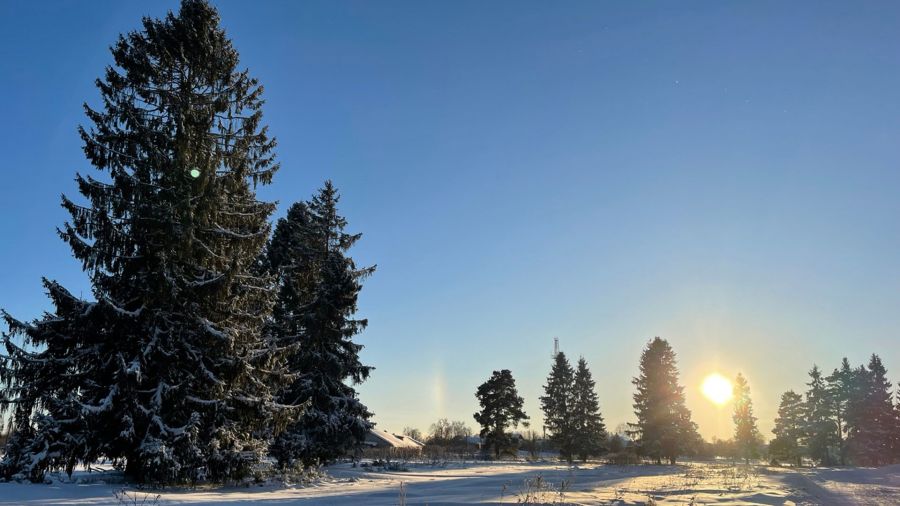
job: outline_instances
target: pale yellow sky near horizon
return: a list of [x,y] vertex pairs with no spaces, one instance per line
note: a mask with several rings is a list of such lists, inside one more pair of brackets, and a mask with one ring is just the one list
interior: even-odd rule
[[[732,419],[733,401],[718,406],[703,395],[701,385],[708,374],[717,373],[731,380],[740,372],[747,378],[759,430],[765,440],[770,440],[781,394],[788,389],[804,393],[809,371],[815,362],[826,375],[839,365],[842,354],[833,354],[825,360],[811,361],[812,351],[798,348],[796,340],[756,337],[755,345],[727,346],[720,341],[676,338],[669,339],[677,354],[680,380],[685,392],[686,404],[704,439],[732,437],[734,428]],[[398,395],[392,396],[380,391],[376,403],[369,404],[376,414],[374,419],[380,428],[399,433],[407,425],[427,432],[431,423],[441,418],[464,421],[477,433],[478,427],[472,416],[479,408],[473,394],[477,387],[491,372],[466,371],[466,363],[451,364],[439,358],[415,361],[410,362],[410,371],[426,368],[430,371],[417,373],[429,377],[430,381],[393,383],[381,381],[377,373],[359,388],[363,402],[367,402],[369,391],[395,387]],[[637,372],[637,362],[645,342],[631,344],[627,354],[633,357],[626,360],[585,355],[596,382],[603,417],[608,429],[612,431],[620,424],[635,421],[631,405],[634,389],[631,380]],[[518,349],[523,353],[506,357],[517,383],[532,428],[541,431],[540,397],[551,363],[552,340],[546,339],[546,350],[533,350],[529,347]],[[562,340],[563,349],[572,363],[577,361],[576,340]],[[867,362],[872,351],[858,351],[847,355],[853,365]],[[447,370],[455,366],[454,378],[467,373],[466,383],[448,381]],[[887,361],[892,353],[874,349]]]

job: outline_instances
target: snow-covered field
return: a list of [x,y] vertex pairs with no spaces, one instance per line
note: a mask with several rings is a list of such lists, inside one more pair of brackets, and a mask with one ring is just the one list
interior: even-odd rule
[[337,464],[328,469],[329,477],[307,486],[255,486],[248,488],[209,488],[147,492],[125,486],[126,496],[122,495],[123,485],[115,483],[115,475],[107,473],[77,473],[76,483],[56,483],[49,485],[0,483],[0,505],[76,505],[161,504],[221,505],[248,502],[273,505],[310,504],[332,505],[463,504],[575,504],[598,505],[674,504],[851,505],[900,505],[900,466],[872,469],[805,469],[799,470],[707,463],[696,463],[674,466],[619,466],[592,464],[572,468],[548,463],[540,464],[513,463],[487,464],[410,465],[403,471],[377,471]]

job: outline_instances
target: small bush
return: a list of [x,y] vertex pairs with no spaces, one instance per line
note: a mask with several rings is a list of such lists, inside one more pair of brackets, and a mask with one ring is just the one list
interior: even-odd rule
[[116,498],[118,506],[155,506],[159,505],[160,498],[159,494],[146,493],[137,491],[129,491],[124,488],[114,491],[114,497]]

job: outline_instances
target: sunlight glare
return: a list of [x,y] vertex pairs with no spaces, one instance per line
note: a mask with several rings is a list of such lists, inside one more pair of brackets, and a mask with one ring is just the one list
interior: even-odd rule
[[730,400],[733,394],[733,388],[731,382],[723,376],[717,373],[712,373],[705,378],[701,387],[704,395],[711,401],[717,405],[721,406]]

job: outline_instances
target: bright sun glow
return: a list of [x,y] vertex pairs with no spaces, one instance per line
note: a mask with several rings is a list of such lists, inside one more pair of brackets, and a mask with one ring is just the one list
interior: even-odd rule
[[733,394],[733,388],[731,383],[728,379],[717,373],[713,373],[706,377],[701,387],[704,395],[710,400],[717,405],[722,405],[729,401]]

